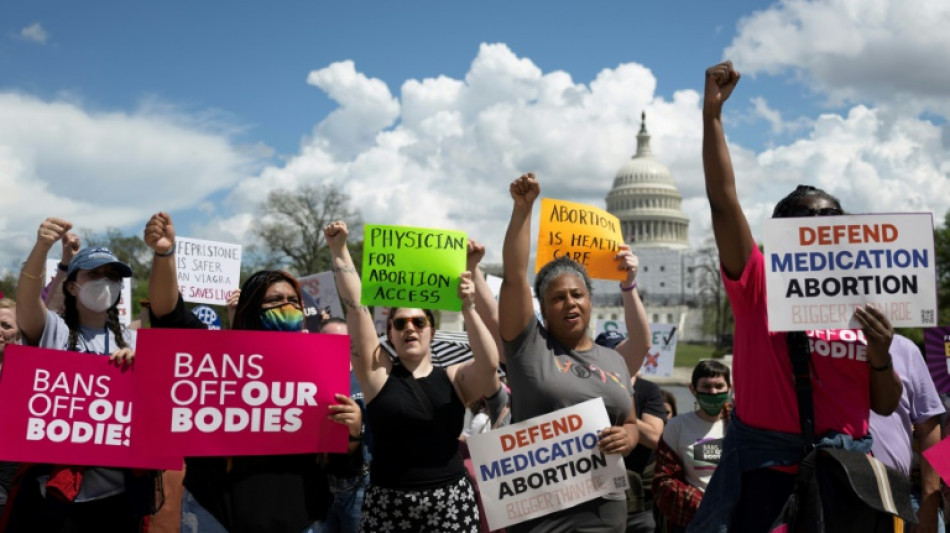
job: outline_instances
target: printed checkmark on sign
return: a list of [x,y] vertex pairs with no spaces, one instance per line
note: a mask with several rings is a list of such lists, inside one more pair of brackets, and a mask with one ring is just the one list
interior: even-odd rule
[[672,340],[674,336],[677,329],[678,328],[674,327],[670,330],[669,335],[663,337],[663,339],[664,345],[668,346]]

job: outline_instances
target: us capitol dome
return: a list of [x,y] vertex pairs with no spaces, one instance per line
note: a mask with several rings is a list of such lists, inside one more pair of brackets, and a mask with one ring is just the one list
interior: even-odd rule
[[675,185],[671,171],[653,156],[650,146],[650,136],[647,130],[645,113],[643,113],[640,131],[637,136],[637,149],[635,155],[622,166],[616,174],[612,189],[606,197],[606,209],[621,220],[623,234],[627,243],[635,251],[648,247],[661,247],[669,249],[684,250],[689,248],[688,235],[689,218],[681,209],[682,197]]

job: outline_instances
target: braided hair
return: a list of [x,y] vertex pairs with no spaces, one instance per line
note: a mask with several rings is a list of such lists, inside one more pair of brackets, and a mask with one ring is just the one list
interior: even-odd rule
[[[69,331],[68,339],[67,350],[72,351],[78,351],[79,333],[80,323],[76,297],[72,293],[67,290],[67,283],[76,281],[78,271],[76,271],[63,283],[64,303],[64,308],[62,317]],[[125,338],[122,325],[119,319],[118,305],[118,301],[107,310],[106,325],[113,335],[118,348],[127,348],[129,345]]]

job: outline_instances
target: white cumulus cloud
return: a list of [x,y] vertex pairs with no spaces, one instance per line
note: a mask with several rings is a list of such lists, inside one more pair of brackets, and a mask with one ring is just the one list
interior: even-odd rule
[[950,57],[950,4],[944,0],[920,0],[910,3],[894,0],[782,0],[768,8],[749,15],[739,22],[737,34],[723,56],[732,59],[743,73],[776,74],[785,71],[794,71],[802,82],[836,102],[845,101],[887,103],[901,102],[904,107],[935,112],[950,118],[950,71],[946,67],[946,58]]
[[[683,209],[691,218],[691,240],[697,246],[708,237],[710,226],[702,175],[700,94],[691,88],[674,92],[671,97],[656,94],[657,80],[649,68],[632,62],[601,70],[592,81],[575,80],[565,71],[546,72],[502,44],[483,44],[462,80],[443,76],[402,82],[399,92],[392,93],[382,81],[358,72],[352,62],[336,63],[309,75],[340,106],[315,128],[298,153],[239,185],[227,201],[236,215],[221,224],[234,229],[237,239],[254,219],[246,216],[274,188],[293,188],[301,184],[335,183],[350,194],[366,222],[459,229],[488,244],[491,261],[498,259],[511,204],[507,185],[522,172],[537,172],[544,196],[603,206],[617,169],[635,152],[641,110],[646,112],[654,155],[671,169],[684,199]],[[860,104],[838,113],[787,121],[762,98],[756,98],[753,112],[768,119],[776,131],[798,133],[798,138],[759,152],[734,144],[732,148],[740,195],[756,234],[777,201],[801,182],[820,186],[840,196],[849,212],[933,210],[939,218],[950,205],[947,175],[950,159],[940,128],[926,120]],[[748,110],[739,109],[743,96],[735,96],[726,109],[727,130],[747,122]],[[336,119],[345,115],[359,118],[337,138]],[[741,95],[747,84],[740,84],[735,95]]]
[[23,40],[40,44],[45,44],[49,37],[48,33],[39,22],[37,22],[21,29],[18,35],[19,38]]
[[173,117],[145,113],[95,113],[87,111],[75,102],[48,101],[18,93],[0,93],[0,191],[0,226],[5,230],[0,237],[0,268],[23,259],[35,240],[35,231],[42,220],[50,216],[68,219],[77,227],[95,230],[144,222],[153,211],[171,211],[197,205],[211,193],[230,188],[251,172],[251,158],[242,154],[225,136],[178,124]]

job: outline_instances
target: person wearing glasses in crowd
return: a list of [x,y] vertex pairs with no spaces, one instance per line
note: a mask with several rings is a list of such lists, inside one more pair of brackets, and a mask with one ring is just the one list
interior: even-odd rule
[[391,308],[387,323],[387,335],[397,355],[395,361],[381,348],[372,317],[367,308],[360,305],[361,281],[346,245],[348,230],[344,222],[332,222],[323,230],[331,252],[335,279],[351,337],[353,369],[366,401],[366,423],[373,436],[370,486],[365,495],[360,530],[365,532],[386,531],[478,531],[479,517],[473,488],[466,476],[458,440],[463,427],[466,405],[481,397],[494,394],[498,389],[498,353],[491,334],[474,308],[475,290],[471,272],[462,272],[459,288],[463,318],[473,353],[472,360],[446,368],[434,366],[430,347],[435,329],[434,317],[429,309]]
[[[612,349],[597,345],[588,335],[591,315],[591,282],[584,267],[564,256],[549,262],[537,273],[534,284],[544,323],[539,322],[533,310],[532,295],[527,275],[531,240],[530,222],[533,205],[541,190],[534,174],[527,173],[512,182],[509,189],[514,204],[503,246],[504,275],[498,304],[500,335],[503,341],[509,382],[512,388],[512,421],[518,422],[599,397],[603,398],[612,425],[599,433],[599,448],[603,453],[626,455],[637,446],[639,437],[630,376],[639,369],[650,347],[651,336],[644,308],[636,292],[637,259],[625,245],[617,255],[618,269],[626,271],[626,279],[620,285],[629,338]],[[622,489],[599,498],[509,527],[507,531],[520,532],[584,531],[589,532],[625,531],[627,518],[626,494]]]
[[[818,343],[866,354],[866,359],[810,356],[811,385],[814,408],[814,432],[820,446],[832,446],[868,453],[871,444],[868,432],[870,410],[885,416],[895,411],[903,388],[891,365],[892,326],[884,315],[872,307],[856,308],[854,316],[863,330],[822,330],[807,332],[773,332],[768,329],[764,257],[756,243],[739,201],[734,173],[722,125],[721,110],[741,77],[729,61],[706,70],[703,110],[704,132],[703,151],[706,191],[712,214],[712,224],[721,262],[721,274],[735,318],[735,340],[733,356],[733,379],[735,386],[735,406],[729,430],[724,441],[722,458],[688,531],[758,533],[769,529],[793,490],[796,470],[805,450],[789,353],[804,353]],[[772,217],[841,216],[844,212],[838,200],[820,189],[801,185],[776,205]]]

